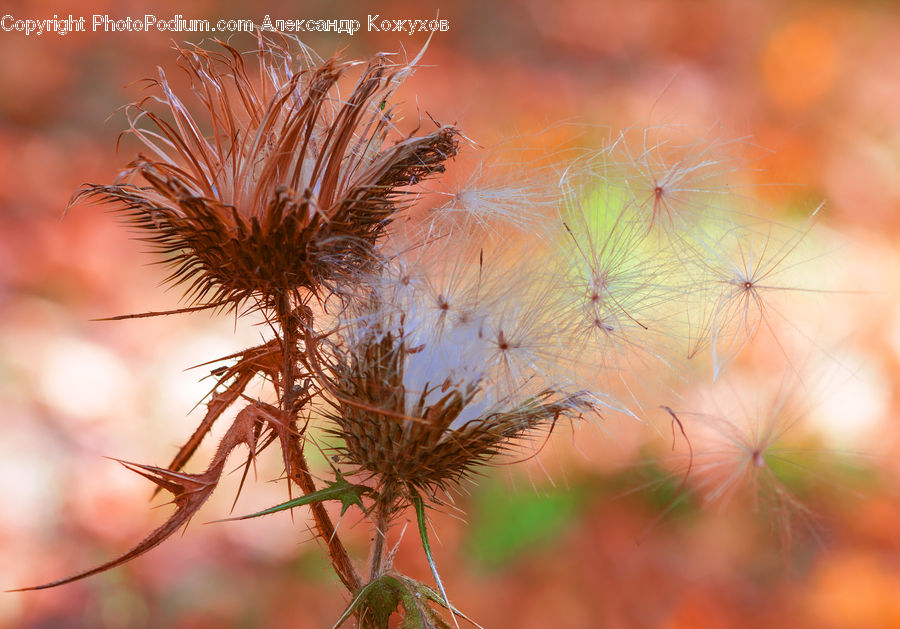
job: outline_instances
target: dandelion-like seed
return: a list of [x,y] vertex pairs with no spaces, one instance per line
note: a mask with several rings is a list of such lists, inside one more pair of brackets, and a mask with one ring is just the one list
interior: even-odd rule
[[608,171],[609,185],[621,188],[628,198],[633,200],[640,211],[639,216],[650,231],[656,228],[663,232],[695,229],[705,221],[721,218],[717,214],[728,213],[728,208],[720,204],[730,193],[721,183],[724,176],[737,170],[737,162],[723,150],[732,143],[715,139],[678,137],[678,128],[646,128],[637,143],[623,132],[609,149],[607,159],[612,163]]
[[[438,194],[448,199],[434,210],[433,217],[444,231],[459,232],[471,235],[480,232],[497,242],[508,240],[512,232],[539,232],[543,223],[555,213],[561,201],[562,190],[558,183],[560,175],[556,170],[559,165],[547,157],[529,159],[522,155],[525,151],[514,147],[497,147],[487,156],[467,165],[467,172],[458,183],[447,190],[439,190]],[[559,155],[553,154],[558,159],[569,152],[561,150]],[[528,172],[528,177],[523,177],[523,172]]]
[[814,474],[811,457],[816,455],[815,449],[804,448],[803,414],[799,410],[796,395],[791,392],[792,383],[789,379],[784,381],[774,399],[756,408],[746,406],[740,393],[732,388],[728,397],[718,394],[714,410],[710,413],[678,412],[677,416],[683,427],[691,436],[692,453],[678,474],[687,474],[686,482],[701,496],[703,503],[724,509],[733,504],[747,505],[757,515],[765,518],[773,532],[778,536],[785,550],[789,547],[795,523],[800,522],[815,535],[816,527],[814,514],[795,494],[788,481]]
[[692,343],[689,356],[694,355],[708,343],[713,362],[714,378],[719,377],[762,327],[767,330],[787,357],[788,353],[779,339],[779,328],[786,324],[794,329],[797,325],[789,321],[779,312],[778,302],[791,292],[816,292],[786,280],[787,273],[798,265],[795,254],[808,232],[809,225],[800,230],[766,224],[762,231],[745,228],[728,230],[714,245],[700,243],[705,254],[696,258],[713,280],[706,285],[713,295],[705,301],[706,311],[698,317],[705,322],[695,327],[701,332]]

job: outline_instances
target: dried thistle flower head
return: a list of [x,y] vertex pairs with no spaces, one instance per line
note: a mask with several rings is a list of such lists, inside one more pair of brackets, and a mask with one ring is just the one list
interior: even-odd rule
[[[339,95],[338,82],[357,62],[318,61],[304,48],[303,64],[295,64],[288,48],[261,37],[257,53],[259,76],[252,76],[241,53],[223,42],[219,53],[194,46],[177,48],[181,68],[189,75],[194,104],[188,105],[172,88],[163,71],[150,83],[159,93],[130,106],[130,132],[144,144],[150,155],[138,155],[114,185],[88,185],[76,197],[112,203],[146,234],[174,269],[169,281],[188,284],[187,297],[199,305],[235,305],[253,296],[263,304],[302,291],[324,297],[370,263],[372,246],[408,197],[403,189],[444,168],[442,163],[456,154],[458,132],[451,126],[441,126],[426,135],[393,138],[394,109],[387,103],[396,87],[411,73],[412,65],[393,64],[382,54],[367,63],[349,96]],[[155,131],[138,126],[145,118],[155,125]],[[166,113],[156,114],[149,105],[161,104]],[[129,182],[143,178],[147,187]]]
[[[542,314],[540,300],[528,300],[512,305],[522,287],[505,276],[485,287],[479,273],[461,279],[400,281],[393,287],[383,280],[369,295],[368,301],[344,325],[334,344],[329,368],[336,398],[335,407],[329,414],[343,443],[341,447],[343,461],[374,477],[385,502],[407,498],[410,490],[433,495],[472,474],[474,468],[509,450],[516,441],[541,428],[548,428],[563,415],[577,415],[592,409],[592,401],[563,381],[551,381],[533,356],[530,370],[513,355],[512,340],[498,347],[494,332],[501,325],[510,325],[512,333],[535,324]],[[432,289],[440,284],[453,290],[436,300]],[[523,351],[536,352],[536,347],[523,346]]]

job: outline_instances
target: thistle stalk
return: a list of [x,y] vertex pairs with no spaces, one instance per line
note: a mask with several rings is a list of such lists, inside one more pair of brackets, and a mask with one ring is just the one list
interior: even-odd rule
[[[316,490],[315,482],[311,474],[304,454],[296,417],[298,409],[293,406],[296,396],[295,390],[297,378],[296,369],[299,359],[297,344],[299,336],[297,328],[298,322],[310,329],[313,323],[311,314],[307,314],[306,321],[300,321],[296,315],[289,295],[283,295],[276,303],[276,316],[282,335],[282,378],[281,409],[283,416],[289,418],[290,468],[288,472],[292,481],[298,485],[305,495],[313,494]],[[362,587],[361,579],[354,566],[344,545],[338,536],[334,525],[322,502],[315,502],[310,505],[317,533],[325,543],[332,564],[342,583],[352,595]],[[310,335],[306,335],[306,341],[310,341]]]
[[379,577],[385,572],[384,559],[384,550],[387,533],[391,520],[392,510],[390,504],[382,500],[379,500],[376,507],[374,530],[374,537],[372,543],[370,566],[370,581],[373,581]]

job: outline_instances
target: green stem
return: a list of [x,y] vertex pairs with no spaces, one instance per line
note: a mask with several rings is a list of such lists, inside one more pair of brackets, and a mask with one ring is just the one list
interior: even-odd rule
[[424,502],[420,494],[412,488],[410,491],[410,497],[416,512],[418,528],[424,551],[437,586],[448,610],[449,610],[455,626],[459,629],[459,626],[456,620],[454,609],[449,600],[438,572],[430,547],[427,531],[427,523]]

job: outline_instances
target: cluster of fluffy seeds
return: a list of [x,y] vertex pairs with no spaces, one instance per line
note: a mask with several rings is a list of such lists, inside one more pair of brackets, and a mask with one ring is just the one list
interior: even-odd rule
[[[532,230],[516,234],[517,255],[494,236],[506,226],[523,226],[506,215],[522,198],[516,187],[480,189],[475,179],[467,179],[465,193],[434,209],[418,234],[393,235],[379,250],[384,263],[365,279],[340,315],[331,343],[330,366],[337,403],[331,416],[345,462],[393,487],[447,488],[447,481],[463,478],[534,428],[551,425],[562,415],[582,415],[587,410],[619,411],[637,416],[645,403],[636,381],[680,375],[689,360],[708,347],[717,378],[757,331],[766,313],[767,280],[797,245],[793,237],[777,247],[753,225],[739,225],[720,209],[712,222],[691,224],[692,214],[683,213],[676,224],[647,215],[659,209],[634,192],[648,172],[640,166],[628,178],[621,140],[601,152],[579,156],[560,170],[563,174],[534,196],[545,201],[523,212]],[[703,164],[693,167],[683,160],[667,169],[669,181],[681,167],[686,177],[713,169],[712,160],[702,151]],[[640,164],[661,166],[659,154],[646,150]],[[457,217],[468,210],[476,217],[466,224]],[[735,252],[723,245],[727,242],[738,242]]]
[[553,364],[562,362],[562,339],[553,334],[546,294],[527,295],[520,291],[535,290],[535,280],[517,282],[508,272],[494,275],[484,270],[484,259],[469,265],[442,265],[439,256],[431,256],[431,263],[415,264],[411,273],[409,261],[394,257],[384,275],[370,283],[356,305],[345,312],[339,332],[334,335],[329,369],[334,383],[335,409],[330,414],[342,443],[342,458],[353,467],[376,477],[382,492],[394,499],[403,495],[405,487],[427,490],[430,495],[451,485],[537,429],[550,429],[560,417],[579,415],[595,408],[590,396],[560,378]]

